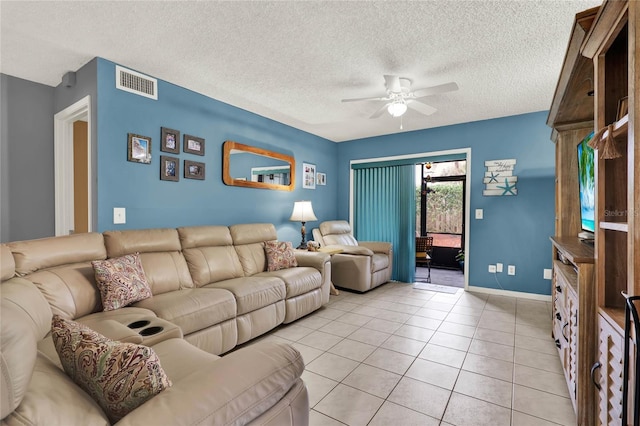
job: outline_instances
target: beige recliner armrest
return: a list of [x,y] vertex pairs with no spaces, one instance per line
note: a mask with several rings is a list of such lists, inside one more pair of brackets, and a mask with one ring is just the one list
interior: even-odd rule
[[366,247],[357,246],[341,245],[328,245],[324,247],[327,249],[339,249],[341,254],[361,255],[364,256],[371,256],[375,253],[372,250]]
[[131,343],[140,344],[143,342],[143,337],[138,332],[119,322],[111,319],[103,319],[99,321],[80,321],[95,331],[112,340]]
[[365,247],[376,253],[384,253],[389,254],[392,250],[392,244],[388,242],[366,241],[358,241],[359,246]]
[[303,251],[299,250],[295,252],[295,256],[298,266],[308,267],[312,267],[316,269],[321,272],[324,270],[326,263],[330,261],[330,256],[324,253],[317,252]]

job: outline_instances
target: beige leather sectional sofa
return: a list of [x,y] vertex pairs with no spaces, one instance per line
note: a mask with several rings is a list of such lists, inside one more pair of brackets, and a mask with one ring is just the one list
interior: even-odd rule
[[[305,367],[299,352],[287,345],[261,342],[219,356],[283,323],[289,323],[319,308],[329,300],[330,276],[330,258],[327,254],[296,251],[297,267],[267,272],[264,242],[278,239],[272,224],[241,224],[230,226],[208,226],[103,232],[1,244],[1,387],[0,392],[2,424],[109,425],[108,419],[96,403],[64,373],[50,335],[52,314],[82,323],[111,339],[142,344],[153,348],[173,385],[124,417],[118,424],[204,424],[219,425],[234,424],[303,425],[308,423],[308,396],[300,376]],[[140,256],[153,297],[113,311],[103,312],[91,262],[137,252]]]

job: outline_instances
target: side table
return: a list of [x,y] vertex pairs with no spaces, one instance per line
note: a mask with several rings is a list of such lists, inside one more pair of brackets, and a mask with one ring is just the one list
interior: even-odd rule
[[[326,253],[330,255],[331,256],[335,254],[343,252],[343,249],[339,248],[329,247],[321,247],[317,250],[320,252]],[[335,295],[339,295],[339,291],[335,288],[334,284],[331,281],[330,294]]]

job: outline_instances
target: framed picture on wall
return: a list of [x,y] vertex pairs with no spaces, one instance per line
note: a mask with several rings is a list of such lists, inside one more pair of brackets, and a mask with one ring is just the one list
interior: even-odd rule
[[179,159],[176,157],[160,156],[160,179],[170,181],[179,181]]
[[183,137],[183,152],[188,153],[204,156],[205,152],[204,153],[205,145],[205,139],[185,134]]
[[184,160],[184,177],[189,179],[193,179],[204,180],[205,176],[205,163],[192,161],[188,160]]
[[164,152],[168,152],[178,154],[180,151],[179,140],[180,142],[180,132],[176,130],[163,127],[161,129],[161,145],[160,150]]
[[317,185],[322,186],[326,185],[326,175],[327,174],[318,172],[316,175],[317,179]]
[[151,164],[151,138],[145,136],[129,133],[128,134],[128,149],[127,160],[132,162],[136,162],[146,164]]
[[303,188],[310,189],[315,189],[316,185],[316,166],[313,164],[303,162]]

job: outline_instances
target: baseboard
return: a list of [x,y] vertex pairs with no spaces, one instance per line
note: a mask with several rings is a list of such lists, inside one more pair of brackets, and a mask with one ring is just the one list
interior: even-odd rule
[[525,299],[535,300],[549,302],[552,300],[550,295],[542,295],[538,294],[521,292],[506,290],[489,288],[474,286],[468,286],[464,291],[469,291],[488,294],[493,295],[515,297]]

